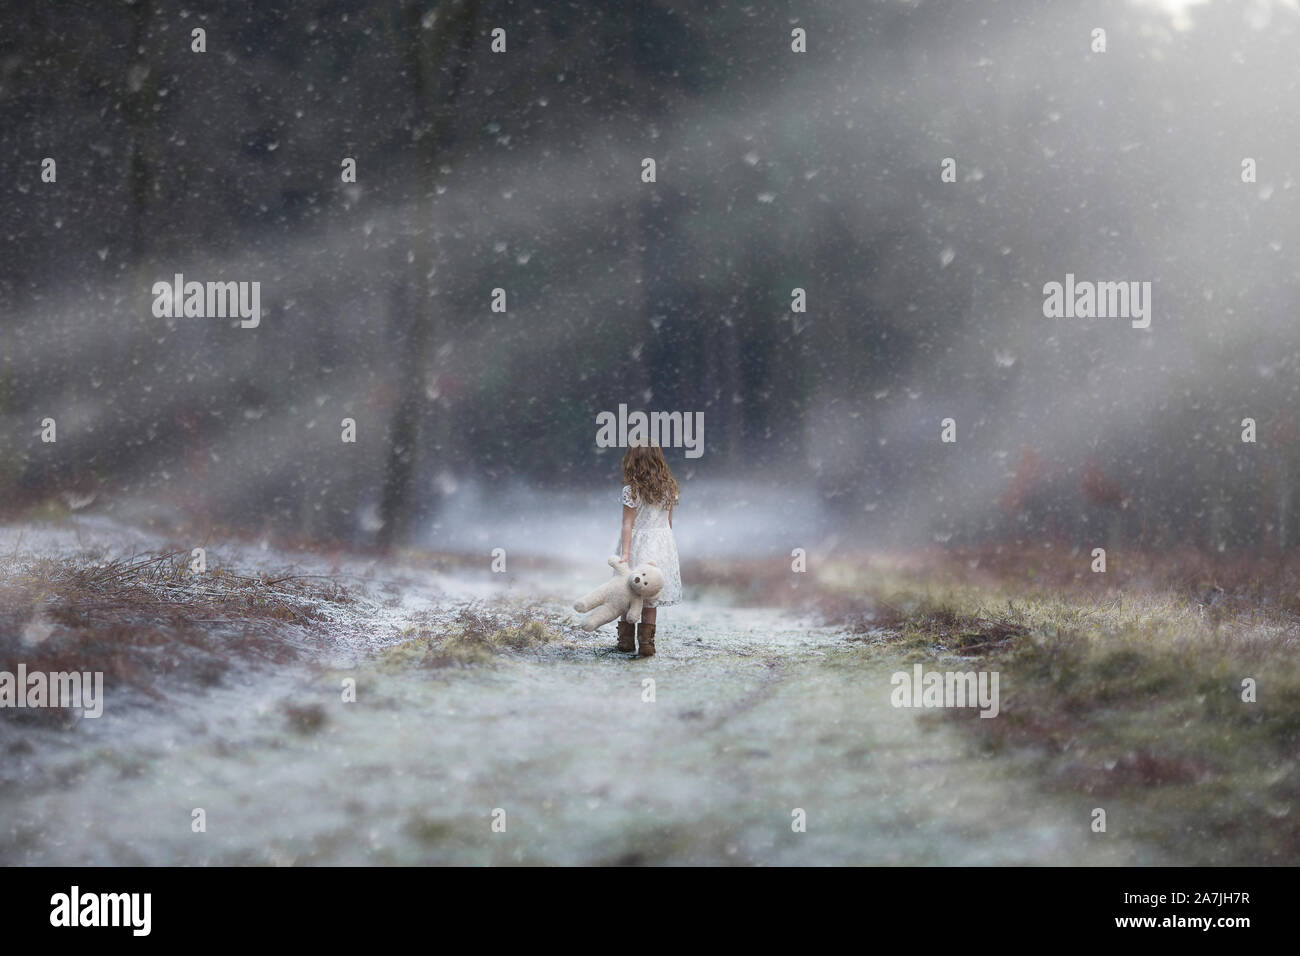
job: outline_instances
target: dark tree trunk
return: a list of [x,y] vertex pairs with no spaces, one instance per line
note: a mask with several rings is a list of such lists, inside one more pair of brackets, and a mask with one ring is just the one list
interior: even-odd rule
[[156,79],[149,70],[146,46],[151,10],[150,0],[136,0],[132,15],[131,47],[125,80],[126,90],[126,113],[130,136],[130,181],[131,215],[130,254],[132,265],[138,270],[146,259],[147,248],[150,171],[147,152],[146,140],[152,119],[150,111],[155,98]]
[[[446,321],[431,307],[431,274],[436,257],[436,243],[429,226],[420,224],[412,238],[410,272],[397,306],[401,311],[400,358],[397,380],[399,392],[389,428],[389,448],[380,503],[381,526],[377,543],[387,551],[408,533],[413,506],[420,440],[420,426],[425,388],[425,362],[430,343],[444,335]],[[428,30],[424,27],[419,3],[406,8],[405,54],[419,122],[419,157],[421,190],[413,206],[427,209],[434,198],[445,145],[451,138],[447,120],[455,115],[454,107],[472,47],[477,4],[472,0],[452,0],[437,7],[437,16]]]

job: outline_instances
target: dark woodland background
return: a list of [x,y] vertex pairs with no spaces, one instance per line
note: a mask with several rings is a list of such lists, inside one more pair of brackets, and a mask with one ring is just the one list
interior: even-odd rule
[[[389,545],[424,533],[474,487],[489,508],[509,508],[518,488],[579,491],[615,483],[618,453],[594,447],[596,413],[628,407],[705,412],[705,457],[668,456],[688,494],[692,482],[760,482],[875,540],[944,542],[991,538],[1271,549],[1298,543],[1291,490],[1300,470],[1297,400],[1297,13],[1278,4],[1172,3],[928,2],[426,2],[174,3],[6,3],[0,14],[0,501],[8,517],[51,507],[187,516],[307,537]],[[1119,320],[1044,319],[1041,286],[1070,272],[1082,279],[1152,281],[1155,315],[1147,332]],[[150,286],[179,272],[189,279],[261,281],[263,321],[255,331],[216,319],[155,319]],[[940,419],[957,419],[958,443],[939,443]],[[358,420],[358,444],[339,443],[342,418]],[[507,289],[509,313],[489,311],[492,288]],[[44,416],[58,420],[57,445],[38,438]],[[57,184],[39,181],[44,156],[58,160]],[[1259,443],[1241,443],[1242,418],[1258,421]],[[790,52],[793,27],[808,30],[808,53]],[[342,158],[357,159],[358,183],[340,182]],[[1092,28],[1108,30],[1108,52],[1090,52]],[[791,313],[792,288],[807,289],[808,313]],[[190,52],[190,30],[207,29],[207,53]],[[1242,158],[1258,160],[1258,183],[1241,182]],[[939,181],[944,157],[957,159],[958,183]],[[641,183],[640,160],[657,161],[658,183]],[[489,51],[495,27],[507,30],[507,53]]]

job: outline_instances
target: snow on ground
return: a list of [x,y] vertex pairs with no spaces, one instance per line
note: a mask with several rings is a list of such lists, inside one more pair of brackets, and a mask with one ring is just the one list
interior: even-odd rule
[[[972,731],[889,706],[889,672],[858,653],[845,634],[786,612],[697,601],[662,611],[658,657],[632,660],[613,651],[612,627],[590,634],[573,629],[567,603],[590,586],[590,574],[571,566],[504,576],[471,569],[431,573],[407,564],[222,545],[208,553],[245,569],[330,574],[357,590],[358,601],[337,607],[318,651],[279,667],[234,671],[215,686],[185,690],[161,703],[122,698],[109,686],[104,717],[59,728],[0,719],[0,864],[485,864],[520,863],[823,864],[1158,863],[1140,843],[1099,840],[1088,830],[1088,806],[1065,806],[1037,792],[1028,766],[1013,755],[982,757]],[[444,633],[471,602],[504,620],[523,613],[546,622],[555,639],[472,666],[427,667],[394,652],[425,635]],[[0,528],[0,553],[11,565],[25,554],[129,553],[166,547],[148,536],[95,518],[71,526]],[[355,679],[357,700],[343,703],[341,687]],[[193,812],[206,812],[206,832],[192,832]],[[806,833],[791,829],[797,809],[807,814]]]

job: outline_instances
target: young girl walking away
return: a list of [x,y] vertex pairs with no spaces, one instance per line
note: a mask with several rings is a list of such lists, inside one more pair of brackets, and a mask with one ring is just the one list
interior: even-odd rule
[[645,602],[638,631],[625,616],[617,622],[619,651],[636,652],[643,657],[654,656],[657,608],[680,603],[682,592],[678,555],[672,530],[673,509],[679,499],[678,487],[659,446],[631,446],[623,456],[622,525],[618,554],[634,568],[644,562],[653,561],[662,573],[665,583],[657,598]]

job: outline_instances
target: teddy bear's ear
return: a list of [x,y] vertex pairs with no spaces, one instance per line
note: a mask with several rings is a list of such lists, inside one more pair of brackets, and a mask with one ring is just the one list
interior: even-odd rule
[[653,561],[647,561],[646,564],[653,567],[658,567],[657,563]]

